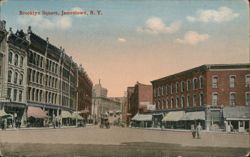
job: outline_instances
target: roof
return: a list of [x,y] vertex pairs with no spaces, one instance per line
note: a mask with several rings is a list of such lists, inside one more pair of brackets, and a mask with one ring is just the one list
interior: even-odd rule
[[185,114],[185,112],[183,111],[175,111],[167,113],[167,115],[161,120],[164,121],[178,121],[182,119],[182,118]]
[[244,69],[246,68],[250,68],[250,64],[248,63],[241,63],[237,64],[209,64],[203,65],[187,70],[174,74],[164,77],[157,79],[151,81],[151,83],[163,80],[172,79],[174,77],[179,77],[183,75],[186,75],[187,73],[196,72],[204,72],[210,69],[229,69],[244,68]]
[[226,119],[250,119],[250,106],[237,106],[235,107],[227,107],[223,108],[223,117]]

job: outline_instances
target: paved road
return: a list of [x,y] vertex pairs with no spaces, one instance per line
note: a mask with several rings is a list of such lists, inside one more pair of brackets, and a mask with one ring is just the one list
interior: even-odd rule
[[137,152],[137,156],[174,156],[180,154],[184,156],[197,157],[205,154],[207,156],[223,156],[226,154],[227,157],[236,155],[238,156],[250,151],[250,138],[249,134],[206,133],[202,133],[201,139],[192,139],[191,132],[183,132],[139,129],[131,128],[123,128],[113,127],[110,129],[101,129],[95,126],[84,128],[75,128],[53,129],[14,130],[4,131],[0,131],[1,151],[8,155],[18,154],[35,156],[37,150],[41,156],[50,156],[47,154],[54,154],[51,156],[87,156],[112,156],[133,156],[133,154]]

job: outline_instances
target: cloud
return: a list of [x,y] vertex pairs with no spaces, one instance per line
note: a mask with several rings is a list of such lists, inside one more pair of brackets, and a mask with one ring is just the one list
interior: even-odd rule
[[196,45],[201,42],[205,41],[209,39],[209,35],[207,34],[200,34],[196,32],[192,31],[187,31],[189,32],[186,32],[183,38],[184,39],[176,39],[176,42],[183,44]]
[[18,23],[24,26],[26,26],[30,25],[34,27],[36,27],[40,29],[47,30],[52,30],[57,29],[62,30],[66,30],[72,27],[72,19],[69,17],[68,16],[56,17],[50,19],[46,17],[41,15],[36,15],[38,16],[19,16],[17,20]]
[[221,7],[216,10],[201,10],[197,11],[195,16],[188,16],[186,17],[189,22],[194,22],[198,21],[207,23],[210,22],[219,23],[223,22],[230,21],[236,18],[241,14],[237,13],[236,13],[231,9],[227,7]]
[[137,31],[142,32],[144,32],[152,34],[169,33],[174,33],[178,31],[180,29],[181,23],[180,21],[176,21],[172,23],[168,26],[166,26],[166,25],[160,18],[156,17],[152,17],[148,19],[143,27],[139,27],[137,30]]
[[117,41],[123,43],[127,41],[125,38],[118,38]]

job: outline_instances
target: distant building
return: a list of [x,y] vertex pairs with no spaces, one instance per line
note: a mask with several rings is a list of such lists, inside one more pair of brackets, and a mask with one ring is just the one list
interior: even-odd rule
[[94,85],[92,93],[92,118],[94,121],[95,122],[99,121],[100,119],[101,114],[108,114],[113,115],[118,111],[120,115],[120,113],[121,105],[120,100],[114,99],[113,98],[111,99],[107,97],[108,90],[105,88],[103,88],[99,80],[99,84]]
[[148,107],[146,106],[148,105],[152,105],[153,100],[152,95],[152,85],[148,85],[137,82],[134,87],[128,87],[127,90],[127,102],[125,105],[127,109],[125,109],[126,114],[127,116],[126,121],[127,119],[127,124],[129,124],[129,122],[133,116],[135,116],[138,112],[141,113],[147,112]]
[[[190,128],[190,125],[200,122],[205,129],[210,130],[217,130],[228,126],[232,124],[234,128],[239,130],[240,128],[249,129],[250,117],[250,64],[216,64],[214,65],[203,65],[192,69],[151,81],[153,86],[153,101],[156,106],[156,113],[163,113],[167,115],[163,119],[165,127],[184,128]],[[247,112],[242,113],[242,110],[246,110]],[[170,119],[174,116],[174,119]]]

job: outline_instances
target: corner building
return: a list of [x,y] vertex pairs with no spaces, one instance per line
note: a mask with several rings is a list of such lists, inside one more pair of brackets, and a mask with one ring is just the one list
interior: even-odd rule
[[192,124],[197,125],[198,121],[203,127],[203,129],[214,130],[226,129],[231,125],[238,130],[249,130],[250,114],[250,64],[217,64],[213,65],[204,65],[185,71],[172,75],[152,81],[153,89],[153,100],[156,105],[156,112],[160,112],[166,114],[166,116],[162,120],[166,127],[177,128],[184,128],[189,129]]
[[[88,77],[86,80],[79,79],[78,75],[79,71],[86,73],[73,61],[72,57],[69,57],[62,48],[58,48],[49,42],[48,38],[44,39],[32,32],[31,27],[29,27],[27,33],[24,33],[23,30],[18,30],[14,34],[11,29],[7,32],[5,27],[6,21],[0,21],[0,33],[1,39],[0,52],[0,101],[2,113],[10,114],[14,116],[13,120],[21,120],[23,126],[27,126],[27,119],[31,113],[34,117],[38,113],[44,113],[47,118],[47,123],[51,123],[55,118],[62,119],[61,115],[62,111],[72,112],[78,109],[78,95],[79,81],[84,81],[92,88],[92,83]],[[40,125],[45,126],[44,122]],[[90,103],[91,98],[87,102]]]

